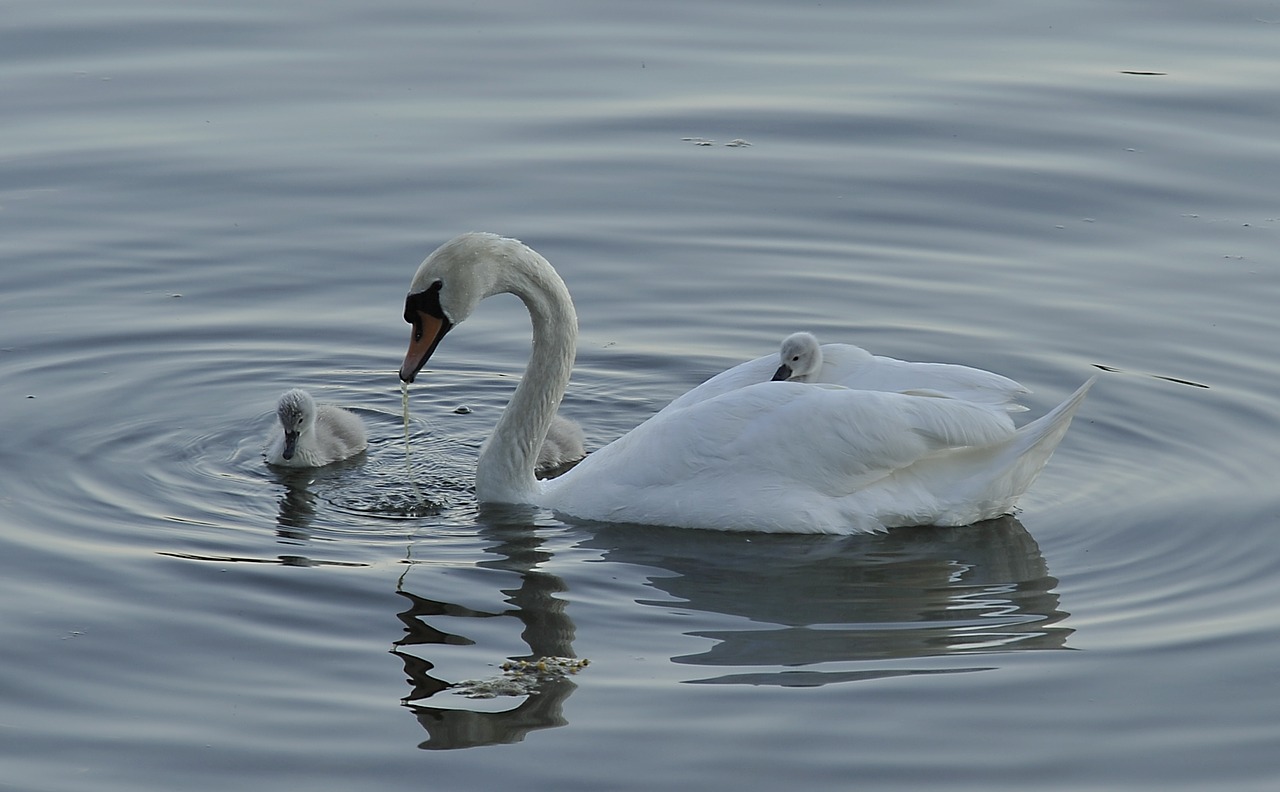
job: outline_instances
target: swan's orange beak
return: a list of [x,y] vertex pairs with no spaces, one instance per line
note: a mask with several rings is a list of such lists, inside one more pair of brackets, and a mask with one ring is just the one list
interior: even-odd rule
[[400,379],[407,383],[412,383],[416,375],[429,359],[442,338],[452,327],[452,323],[446,319],[418,310],[406,310],[406,320],[414,325],[409,346],[399,372]]

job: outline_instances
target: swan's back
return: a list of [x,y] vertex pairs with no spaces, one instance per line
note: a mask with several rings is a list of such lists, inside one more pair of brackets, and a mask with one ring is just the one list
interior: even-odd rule
[[854,389],[900,392],[911,391],[932,392],[967,401],[1000,406],[1016,413],[1027,409],[1016,401],[1029,393],[1028,389],[1012,379],[982,369],[956,364],[906,361],[884,356],[872,355],[862,348],[845,344],[824,344],[822,348],[822,368],[815,381],[836,383]]
[[543,504],[586,519],[718,529],[787,532],[857,533],[918,524],[962,525],[1009,513],[1061,439],[1092,380],[1050,414],[1015,431],[1008,412],[998,406],[944,398],[788,382],[764,382],[674,409],[667,408],[545,487]]
[[[785,356],[790,349],[803,355],[793,380],[805,382],[834,384],[853,389],[893,392],[912,391],[928,395],[941,395],[972,402],[999,406],[1011,412],[1020,412],[1027,409],[1016,401],[1030,391],[1012,379],[981,369],[955,364],[904,361],[889,357],[874,355],[862,348],[847,344],[822,344],[817,354],[807,350],[801,336],[813,337],[808,334],[796,334],[785,340],[796,344],[782,348],[781,354]],[[677,409],[757,383],[769,381],[777,375],[781,355],[771,355],[748,361],[718,374],[672,401],[666,409]],[[808,363],[817,363],[817,370],[807,368]]]

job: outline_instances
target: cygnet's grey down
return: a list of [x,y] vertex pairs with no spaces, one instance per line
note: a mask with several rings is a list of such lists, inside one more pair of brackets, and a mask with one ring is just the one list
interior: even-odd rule
[[363,423],[355,414],[332,404],[317,404],[306,390],[292,389],[282,395],[277,408],[277,415],[282,431],[275,431],[267,449],[267,462],[272,465],[297,468],[321,467],[353,456],[367,449],[367,438]]
[[579,461],[585,456],[584,437],[581,428],[574,422],[556,413],[553,418],[547,436],[539,450],[535,468],[536,472],[540,474],[552,471],[566,464]]
[[772,378],[774,381],[785,380],[804,382],[815,381],[824,361],[820,344],[815,336],[805,331],[790,335],[782,341],[779,354],[780,365]]

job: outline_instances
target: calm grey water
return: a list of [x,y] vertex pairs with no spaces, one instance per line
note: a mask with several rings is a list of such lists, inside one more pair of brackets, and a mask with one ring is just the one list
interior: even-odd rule
[[[0,790],[681,789],[1272,789],[1280,776],[1280,585],[1277,374],[1280,202],[1280,3],[798,3],[794,2],[430,4],[375,0],[186,3],[15,0],[0,31]],[[1107,369],[1017,517],[962,529],[915,529],[852,538],[766,536],[563,524],[544,512],[479,510],[469,490],[476,452],[522,369],[529,325],[514,299],[493,300],[446,342],[414,389],[407,455],[395,371],[407,339],[402,296],[421,257],[455,233],[480,228],[523,238],[559,267],[579,304],[582,346],[564,409],[599,447],[719,369],[767,352],[798,328],[900,357],[981,365],[1028,384],[1037,415],[1092,374]],[[349,464],[287,476],[266,468],[260,454],[278,393],[295,384],[359,411],[372,435],[369,453]],[[547,656],[588,658],[582,672],[515,697],[468,698],[459,683],[503,677],[503,662]]]

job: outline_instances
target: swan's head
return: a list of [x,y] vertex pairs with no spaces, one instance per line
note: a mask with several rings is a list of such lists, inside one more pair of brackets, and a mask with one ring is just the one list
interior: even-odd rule
[[294,456],[299,436],[314,425],[316,412],[315,404],[310,394],[301,389],[292,389],[283,394],[277,406],[277,416],[283,428],[285,438],[282,455],[287,461]]
[[823,357],[818,340],[811,333],[801,332],[792,335],[783,340],[780,350],[780,365],[772,378],[774,381],[785,380],[807,381],[808,377],[817,373],[823,365]]
[[500,237],[494,234],[477,232],[460,235],[438,248],[423,261],[413,278],[405,305],[404,319],[413,327],[410,344],[399,373],[401,381],[411,383],[449,330],[466,319],[483,298],[511,290],[512,262],[537,255],[517,240]]

